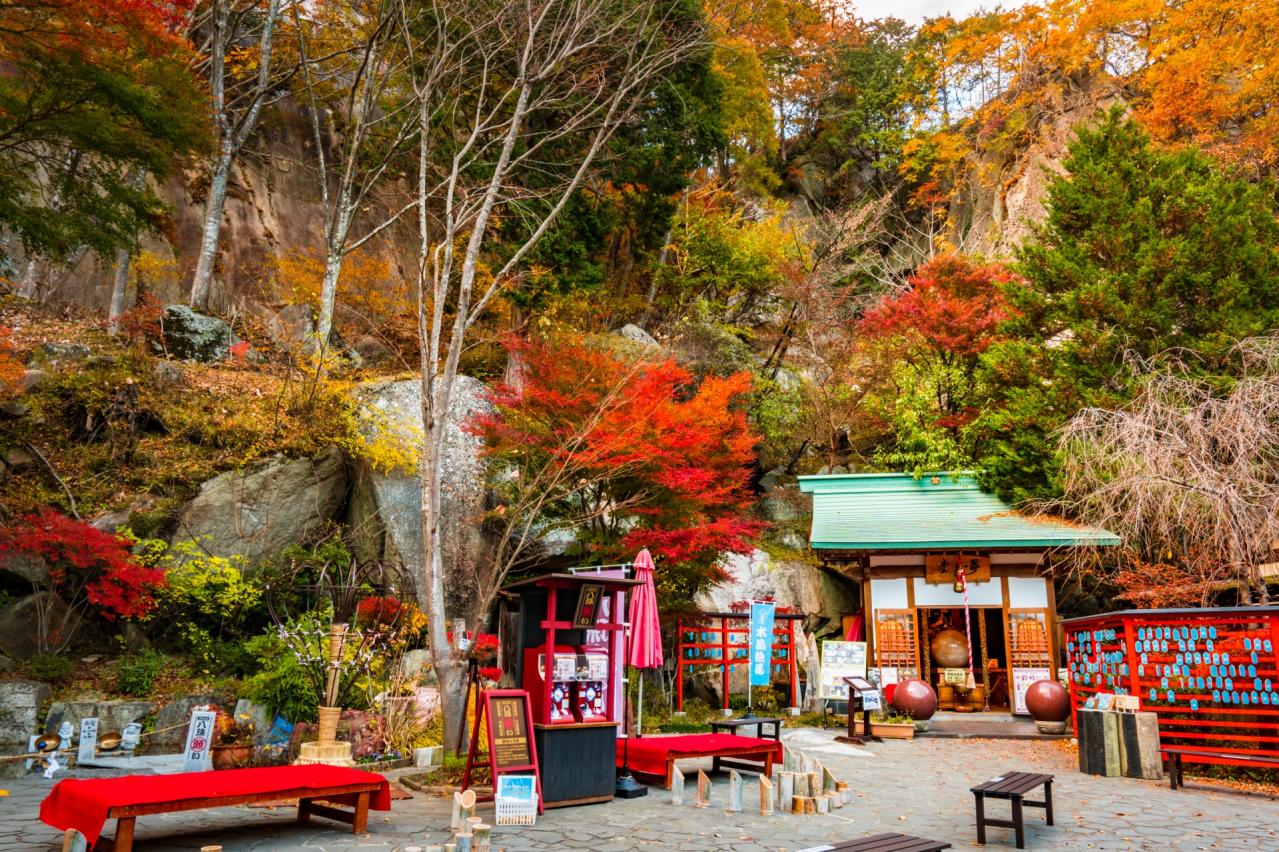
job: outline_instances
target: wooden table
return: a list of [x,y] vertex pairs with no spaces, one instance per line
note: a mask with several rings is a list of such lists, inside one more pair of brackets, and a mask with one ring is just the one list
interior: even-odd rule
[[[746,718],[724,719],[709,722],[712,733],[726,732],[735,735],[740,735],[739,729],[757,725],[757,739],[767,739],[780,743],[780,730],[783,719],[774,717],[748,717]],[[740,769],[753,772],[765,772],[763,762],[740,759],[725,759],[713,756],[712,771],[718,772],[723,768]],[[765,725],[771,726],[771,731],[766,732]],[[770,771],[765,774],[772,775]]]
[[[1051,786],[1054,776],[1047,774],[1016,772],[1006,772],[970,789],[975,797],[976,810],[977,844],[986,844],[986,825],[1013,828],[1015,832],[1016,849],[1024,849],[1024,825],[1023,806],[1043,808],[1046,813],[1046,823],[1053,826],[1053,816]],[[1006,820],[985,817],[984,802],[985,797],[1011,800],[1012,820]],[[1042,785],[1044,789],[1044,801],[1025,800],[1023,795]]]
[[951,843],[898,833],[886,833],[858,839],[837,842],[833,845],[826,845],[807,848],[798,852],[934,852],[951,848]]

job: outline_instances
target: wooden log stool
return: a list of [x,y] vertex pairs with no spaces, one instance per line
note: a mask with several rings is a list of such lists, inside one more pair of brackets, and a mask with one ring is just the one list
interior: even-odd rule
[[[971,788],[975,797],[976,811],[977,844],[986,844],[986,825],[1012,828],[1015,832],[1016,849],[1025,849],[1023,806],[1044,808],[1047,825],[1053,825],[1053,816],[1051,787],[1053,775],[1021,772],[1007,772]],[[985,797],[1011,800],[1012,820],[989,818],[984,814]],[[1041,802],[1025,799],[1023,795],[1042,785],[1044,790],[1044,798]]]

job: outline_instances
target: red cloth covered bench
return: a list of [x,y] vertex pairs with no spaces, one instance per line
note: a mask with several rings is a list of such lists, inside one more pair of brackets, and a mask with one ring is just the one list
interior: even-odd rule
[[665,788],[670,790],[673,767],[677,760],[700,758],[740,757],[760,763],[759,772],[770,778],[773,764],[783,758],[783,746],[779,741],[727,734],[712,733],[633,737],[629,739],[629,754],[626,758],[627,740],[618,739],[616,746],[616,763],[620,768],[627,759],[630,769],[635,773],[663,778]]
[[[368,809],[390,810],[390,784],[381,775],[351,768],[321,765],[298,765],[162,775],[135,775],[111,778],[61,780],[40,805],[40,820],[58,829],[75,829],[84,835],[91,848],[130,852],[137,817],[143,815],[274,801],[298,799],[297,822],[305,824],[311,814],[350,823],[355,834],[366,831]],[[106,820],[114,818],[118,820],[114,841],[101,837]],[[315,803],[315,799],[354,807],[350,811]]]

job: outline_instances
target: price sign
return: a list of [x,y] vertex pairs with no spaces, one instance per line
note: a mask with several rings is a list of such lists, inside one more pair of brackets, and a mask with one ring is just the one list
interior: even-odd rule
[[882,709],[882,694],[878,689],[860,693],[863,709],[873,711]]
[[866,661],[867,644],[863,642],[824,640],[822,644],[821,675],[818,698],[838,700],[848,700],[848,688],[843,679],[849,677],[863,677],[867,674]]
[[210,752],[216,713],[212,711],[194,711],[192,716],[188,731],[184,755],[183,772],[207,771],[211,769]]

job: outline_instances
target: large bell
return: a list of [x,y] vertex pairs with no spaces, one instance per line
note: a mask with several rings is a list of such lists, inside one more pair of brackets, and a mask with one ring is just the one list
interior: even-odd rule
[[948,628],[939,632],[932,637],[930,644],[931,653],[935,666],[939,668],[967,668],[969,660],[969,656],[966,636],[961,632],[952,628]]

